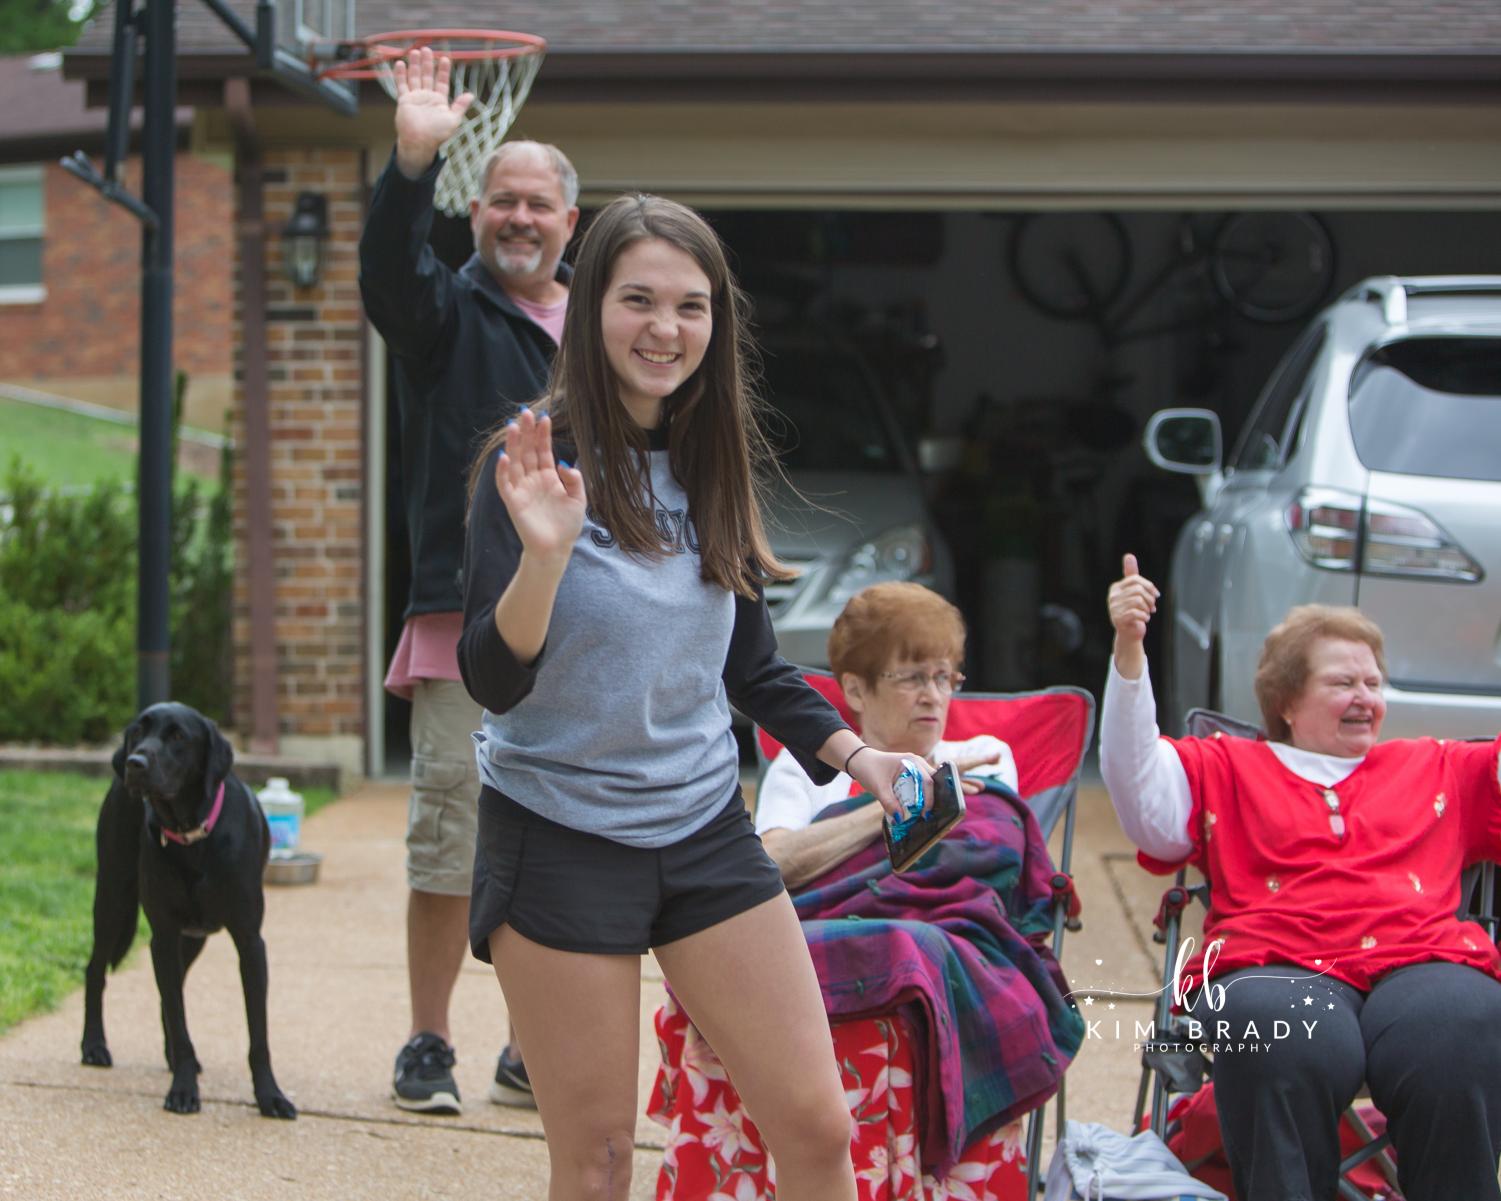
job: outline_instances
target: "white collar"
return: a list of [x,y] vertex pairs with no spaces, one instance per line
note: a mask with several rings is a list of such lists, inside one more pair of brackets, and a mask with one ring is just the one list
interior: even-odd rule
[[1295,774],[1323,787],[1330,787],[1344,780],[1362,764],[1365,756],[1343,757],[1308,751],[1281,742],[1268,742],[1268,746],[1283,764]]

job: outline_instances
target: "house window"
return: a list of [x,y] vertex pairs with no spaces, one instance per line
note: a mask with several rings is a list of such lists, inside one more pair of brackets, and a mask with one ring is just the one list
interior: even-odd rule
[[43,187],[44,169],[38,166],[0,167],[0,303],[25,303],[43,300],[46,294],[42,276],[42,256],[44,225]]

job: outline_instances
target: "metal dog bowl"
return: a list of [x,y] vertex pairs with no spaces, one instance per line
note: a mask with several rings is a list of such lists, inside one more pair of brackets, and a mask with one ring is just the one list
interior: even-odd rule
[[264,881],[269,884],[308,884],[316,882],[323,855],[315,852],[297,852],[287,855],[274,855],[268,860],[264,873]]

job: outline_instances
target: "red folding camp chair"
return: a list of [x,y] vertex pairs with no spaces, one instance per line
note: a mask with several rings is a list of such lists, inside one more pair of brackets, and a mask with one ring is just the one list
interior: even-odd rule
[[[1094,700],[1088,692],[1068,686],[1021,694],[959,694],[951,703],[944,738],[953,742],[991,733],[1010,744],[1018,767],[1020,795],[1034,813],[1045,838],[1063,821],[1061,853],[1052,880],[1052,950],[1060,956],[1065,928],[1078,929],[1079,904],[1069,875],[1078,775],[1094,729]],[[724,1112],[723,1070],[671,1000],[656,1017],[664,1059],[649,1111],[671,1129],[657,1188],[658,1201],[703,1201],[703,1197],[680,1183],[686,1176],[722,1178],[732,1171],[764,1172],[764,1148],[742,1111]],[[853,1153],[861,1199],[927,1198],[920,1178],[902,1178],[889,1160],[912,1147],[921,1102],[912,1089],[914,1033],[903,1013],[893,1012],[831,1021],[836,1052],[857,1119]],[[1019,1121],[974,1141],[948,1173],[983,1201],[1009,1201],[1037,1196],[1044,1104],[1030,1113],[1024,1153]],[[837,682],[827,673],[806,671],[807,679],[854,724]],[[756,747],[763,771],[782,747],[764,731],[756,730]],[[888,1094],[873,1118],[864,1081],[877,1077]],[[699,1115],[681,1111],[696,1105],[714,1109],[700,1135],[689,1135],[683,1124],[699,1126]],[[1057,1093],[1057,1127],[1062,1134],[1064,1094],[1061,1081]],[[668,1078],[685,1081],[693,1087],[669,1087]]]

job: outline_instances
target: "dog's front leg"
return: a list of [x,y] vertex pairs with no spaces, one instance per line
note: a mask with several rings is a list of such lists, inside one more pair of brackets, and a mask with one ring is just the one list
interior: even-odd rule
[[81,1047],[82,1063],[105,1068],[113,1065],[107,1044],[102,1013],[107,970],[121,962],[131,945],[136,932],[138,909],[138,856],[143,814],[142,802],[128,795],[117,781],[107,793],[96,828],[96,874],[93,907],[93,945],[86,971],[85,1016]]
[[172,1082],[163,1106],[172,1113],[186,1114],[199,1112],[200,1104],[197,1077],[201,1069],[187,1030],[183,994],[183,967],[180,936],[177,930],[159,931],[153,927],[151,946],[153,966],[161,1001],[163,1022],[166,1030]]
[[106,973],[106,966],[97,950],[89,961],[86,970],[85,1010],[84,1028],[81,1043],[81,1062],[87,1066],[112,1067],[112,1057],[108,1049],[102,1017],[102,1004]]
[[254,1093],[261,1114],[266,1117],[296,1119],[296,1107],[281,1091],[272,1072],[267,1031],[268,968],[264,941],[258,929],[230,929],[237,947],[249,1032],[249,1061]]

